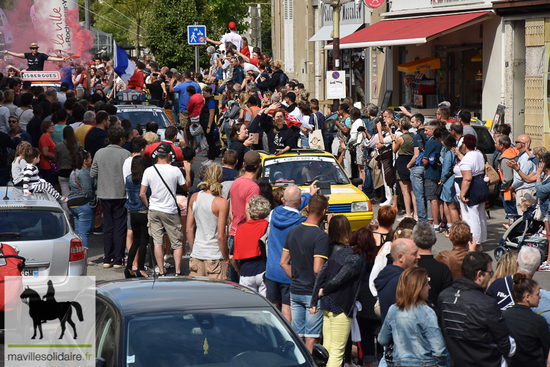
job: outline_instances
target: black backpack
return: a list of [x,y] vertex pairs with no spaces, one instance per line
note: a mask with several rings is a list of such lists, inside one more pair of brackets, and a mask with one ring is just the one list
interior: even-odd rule
[[284,73],[281,73],[279,80],[279,86],[284,87],[289,81],[289,79],[287,75],[283,72]]

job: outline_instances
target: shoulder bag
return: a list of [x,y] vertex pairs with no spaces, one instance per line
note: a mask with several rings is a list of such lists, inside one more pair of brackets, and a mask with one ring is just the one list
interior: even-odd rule
[[489,185],[494,185],[500,182],[500,177],[499,175],[493,167],[487,162],[485,162],[485,174],[489,179]]
[[316,114],[311,114],[314,118],[315,129],[311,132],[310,131],[308,139],[309,141],[309,145],[310,149],[316,149],[324,151],[325,149],[324,141],[323,137],[323,133],[318,127],[318,119]]
[[178,214],[181,218],[181,210],[177,202],[177,199],[175,195],[174,195],[165,181],[156,167],[156,165],[153,165],[154,168],[157,173],[161,179],[163,183],[173,198],[176,204]]

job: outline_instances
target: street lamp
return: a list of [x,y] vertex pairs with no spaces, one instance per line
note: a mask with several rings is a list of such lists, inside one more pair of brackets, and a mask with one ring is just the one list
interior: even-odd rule
[[[341,65],[340,64],[340,50],[339,43],[340,39],[339,32],[340,10],[340,6],[346,4],[352,0],[321,0],[325,3],[330,5],[333,9],[333,34],[332,32],[333,40],[333,70],[340,70]],[[338,99],[335,99],[333,105],[333,111],[337,111],[339,103]]]

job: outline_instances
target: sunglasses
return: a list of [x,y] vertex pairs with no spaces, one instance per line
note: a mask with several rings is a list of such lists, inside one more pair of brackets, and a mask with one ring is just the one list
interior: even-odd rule
[[19,121],[15,120],[9,120],[9,123],[16,123]]
[[37,50],[39,48],[35,47],[33,47],[29,49],[33,50]]

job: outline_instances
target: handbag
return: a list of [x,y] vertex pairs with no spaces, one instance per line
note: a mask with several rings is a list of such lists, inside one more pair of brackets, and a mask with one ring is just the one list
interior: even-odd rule
[[324,151],[325,149],[323,134],[321,130],[319,130],[318,125],[318,119],[316,115],[317,114],[313,114],[315,125],[315,130],[309,133],[309,138],[308,136],[310,150],[311,149],[316,149]]
[[173,198],[176,204],[177,211],[179,216],[181,217],[181,210],[178,204],[176,196],[174,195],[167,184],[163,178],[155,165],[153,165],[153,167],[161,179],[163,183]]
[[48,162],[52,171],[54,174],[58,174],[59,172],[59,167],[57,163],[53,160],[49,160],[48,158]]
[[494,185],[500,182],[500,177],[499,175],[493,167],[487,162],[485,164],[485,174],[489,179],[489,185]]
[[545,216],[544,215],[542,211],[541,203],[540,202],[540,198],[536,204],[536,208],[533,214],[533,219],[536,221],[543,221]]
[[445,183],[439,182],[437,185],[437,187],[434,193],[434,195],[438,197],[438,199],[441,195],[444,184]]
[[204,132],[202,126],[199,124],[195,125],[191,125],[189,129],[190,129],[190,131],[191,135],[195,137],[200,135],[204,134]]

